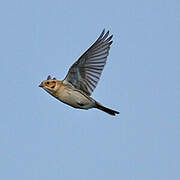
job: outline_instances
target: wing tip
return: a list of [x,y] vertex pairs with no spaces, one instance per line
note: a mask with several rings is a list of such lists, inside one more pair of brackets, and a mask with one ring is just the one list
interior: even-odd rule
[[[102,33],[100,35],[98,39],[100,39],[100,40],[106,40],[108,38],[109,39],[109,42],[113,38],[113,34],[109,36],[110,33],[109,29],[106,33],[105,32],[106,31],[105,28],[102,30]],[[109,37],[108,36],[109,36]]]

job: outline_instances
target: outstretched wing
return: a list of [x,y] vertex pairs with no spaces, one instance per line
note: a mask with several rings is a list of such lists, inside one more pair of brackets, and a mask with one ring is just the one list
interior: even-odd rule
[[67,75],[64,80],[64,83],[69,83],[75,87],[76,88],[83,91],[84,92],[88,95],[92,95],[91,94],[95,88],[100,78],[103,69],[106,63],[107,57],[109,53],[110,46],[112,43],[111,38],[112,40],[113,35],[109,36],[109,30],[105,35],[105,29],[104,29],[99,37],[91,47],[73,64],[70,68]]

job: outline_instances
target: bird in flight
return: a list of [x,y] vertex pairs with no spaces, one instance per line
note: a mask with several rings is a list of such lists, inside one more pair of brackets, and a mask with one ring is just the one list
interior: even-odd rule
[[71,106],[75,108],[83,109],[87,109],[96,108],[114,116],[120,112],[105,107],[91,97],[90,97],[93,91],[96,87],[107,60],[107,57],[109,53],[110,47],[113,41],[112,40],[113,35],[109,36],[109,31],[105,32],[105,28],[98,38],[90,48],[82,55],[80,57],[70,68],[64,80],[60,81],[53,78],[49,75],[46,80],[42,81],[39,87],[43,88],[43,89],[56,98],[62,102]]

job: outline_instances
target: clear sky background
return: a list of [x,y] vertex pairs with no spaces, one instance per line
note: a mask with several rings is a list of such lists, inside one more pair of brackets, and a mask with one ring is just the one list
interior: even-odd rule
[[[0,2],[0,75],[1,79],[0,108],[1,115],[0,122],[0,180],[110,180],[180,180],[180,175],[180,0],[153,0],[149,1],[137,0],[118,1],[76,0],[38,0],[25,1],[21,0],[7,0]],[[59,79],[63,79],[72,63],[97,39],[104,27],[109,30],[114,36],[108,60],[99,83],[92,96],[94,98],[105,105],[121,112],[118,116],[114,117],[95,109],[86,111],[74,109],[58,101],[38,87],[39,83],[47,78],[49,74]]]

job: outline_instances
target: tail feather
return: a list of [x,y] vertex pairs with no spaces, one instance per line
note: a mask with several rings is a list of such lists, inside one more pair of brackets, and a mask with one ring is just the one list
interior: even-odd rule
[[96,108],[101,110],[111,115],[116,116],[114,115],[119,114],[119,112],[108,108],[103,106],[97,102],[96,103]]

